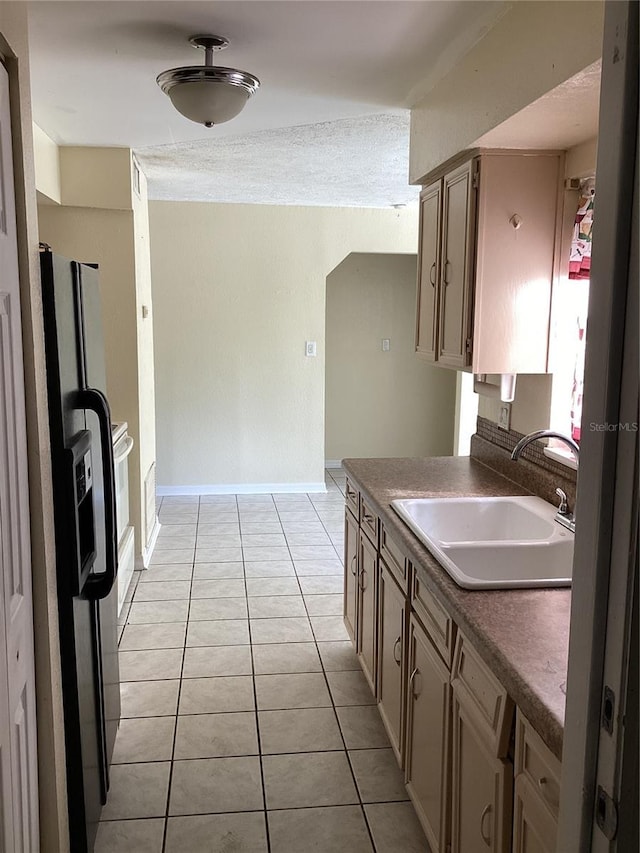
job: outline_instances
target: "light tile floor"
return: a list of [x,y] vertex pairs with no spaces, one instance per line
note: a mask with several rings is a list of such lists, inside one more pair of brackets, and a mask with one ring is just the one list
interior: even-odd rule
[[377,710],[342,623],[342,576],[344,473],[327,471],[327,494],[170,497],[160,500],[161,531],[149,571],[135,573],[120,623],[122,719],[116,743],[109,798],[98,833],[96,853],[306,853],[422,853],[429,850],[408,797]]

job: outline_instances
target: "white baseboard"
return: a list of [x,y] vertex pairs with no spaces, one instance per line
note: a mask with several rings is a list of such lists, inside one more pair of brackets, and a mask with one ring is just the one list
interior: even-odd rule
[[146,569],[149,567],[152,554],[160,531],[161,525],[156,514],[154,521],[154,525],[146,547],[143,548],[142,559],[142,567]]
[[325,469],[342,469],[342,459],[337,460],[325,460],[324,465]]
[[204,495],[253,494],[302,493],[323,493],[327,491],[325,482],[312,482],[308,483],[268,483],[246,484],[211,484],[172,486],[157,486],[157,496]]

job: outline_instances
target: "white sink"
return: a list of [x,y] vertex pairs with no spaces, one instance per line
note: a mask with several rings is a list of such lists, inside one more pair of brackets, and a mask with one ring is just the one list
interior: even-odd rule
[[487,589],[567,586],[571,584],[574,535],[555,521],[556,508],[539,498],[527,496],[507,497],[410,499],[392,501],[393,508],[429,549],[459,586],[472,589]]

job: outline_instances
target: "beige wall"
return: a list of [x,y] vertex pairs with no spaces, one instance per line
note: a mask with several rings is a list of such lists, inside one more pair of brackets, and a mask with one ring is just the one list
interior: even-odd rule
[[141,539],[145,545],[145,532],[148,528],[146,519],[145,480],[156,460],[155,388],[151,266],[150,247],[149,220],[146,177],[140,172],[140,193],[133,192],[134,245],[137,345],[137,374],[139,433],[139,467],[142,534]]
[[[518,431],[525,434],[534,430],[549,428],[550,422],[552,379],[552,374],[542,374],[536,375],[524,374],[517,377],[515,398],[512,404],[511,413],[511,429]],[[481,396],[479,400],[478,411],[479,416],[498,422],[501,405],[500,400]]]
[[68,849],[68,831],[63,717],[60,670],[55,550],[47,398],[39,266],[34,151],[30,90],[27,3],[0,3],[0,50],[9,71],[20,275],[28,449],[34,622],[34,640],[36,677],[40,814],[40,849],[45,853],[65,853]]
[[131,151],[127,148],[111,148],[64,146],[59,149],[61,189],[61,200],[64,205],[89,208],[131,210],[133,198],[131,167]]
[[[328,274],[351,252],[415,253],[417,241],[417,211],[250,205],[156,202],[149,205],[154,309],[157,427],[158,484],[163,487],[286,484],[323,484],[324,438],[325,281]],[[317,341],[317,358],[305,358],[305,341]]]
[[530,2],[523,0],[515,3],[487,34],[427,95],[411,112],[410,181],[416,183],[428,172],[460,151],[472,146],[476,139],[597,60],[601,56],[602,44],[603,3],[598,0],[587,0]]
[[39,127],[34,122],[33,130],[36,187],[39,203],[61,203],[61,183],[59,149],[55,142]]
[[[452,452],[454,421],[456,374],[424,363],[414,353],[416,297],[416,255],[350,254],[327,278],[326,303],[326,340],[325,455],[328,460],[339,460],[345,457],[424,456],[447,455]],[[391,339],[389,352],[382,351],[382,338]]]

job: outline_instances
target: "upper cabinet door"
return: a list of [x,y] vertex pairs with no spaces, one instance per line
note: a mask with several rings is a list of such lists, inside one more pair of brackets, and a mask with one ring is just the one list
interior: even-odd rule
[[473,259],[475,244],[475,194],[473,175],[478,161],[472,160],[445,176],[443,188],[443,232],[441,265],[440,314],[438,349],[438,361],[444,365],[461,368],[467,367],[471,362],[471,330]]
[[421,208],[418,258],[419,258],[417,309],[416,352],[429,361],[435,361],[437,357],[438,299],[440,275],[440,242],[442,198],[442,181],[438,180],[424,189],[421,194]]

